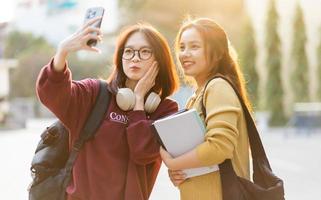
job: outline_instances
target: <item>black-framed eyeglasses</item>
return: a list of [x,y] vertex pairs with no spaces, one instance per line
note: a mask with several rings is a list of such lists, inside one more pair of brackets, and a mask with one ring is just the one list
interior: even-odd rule
[[138,52],[138,57],[142,60],[148,60],[153,54],[153,53],[152,49],[148,48],[149,47],[144,47],[137,50],[135,50],[132,48],[130,48],[128,47],[124,49],[122,56],[123,59],[128,60],[132,60],[130,59],[134,58],[136,52]]

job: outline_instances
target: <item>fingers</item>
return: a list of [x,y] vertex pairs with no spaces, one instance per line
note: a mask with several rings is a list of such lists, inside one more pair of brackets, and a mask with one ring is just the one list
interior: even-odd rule
[[176,179],[170,178],[170,180],[173,184],[173,185],[177,186],[181,184],[181,183],[185,181],[185,179]]
[[145,80],[149,82],[147,83],[151,86],[154,86],[155,84],[155,80],[158,73],[158,65],[157,61],[154,61],[148,71],[146,72],[145,77],[148,80]]
[[178,186],[183,182],[186,180],[186,174],[181,170],[168,170],[168,172],[170,179],[174,186]]
[[89,46],[88,47],[87,42],[92,39],[99,41],[99,42],[102,41],[102,37],[98,35],[99,36],[95,35],[89,34],[85,36],[82,40],[84,42],[82,42],[83,44],[82,45],[84,50],[87,50],[95,52],[101,53],[100,49],[97,48],[93,46]]
[[168,170],[169,175],[171,179],[176,180],[185,180],[186,178],[186,174],[181,170]]
[[87,45],[86,46],[84,49],[87,50],[99,53],[101,53],[101,50],[95,47],[91,47]]
[[103,41],[102,40],[102,37],[98,35],[97,37],[97,35],[87,34],[86,36],[82,38],[82,42],[81,42],[83,47],[87,50],[90,50],[86,47],[89,47],[87,44],[88,41],[91,40],[95,40],[99,42]]
[[180,184],[184,182],[184,180],[180,180],[182,181],[172,181],[173,185],[176,187],[180,185]]
[[[99,41],[97,42],[101,42],[102,40],[102,33],[100,29],[93,27],[88,27],[81,33],[84,43],[85,46],[88,46],[87,43],[90,39],[93,39]],[[97,34],[92,34],[95,33]]]
[[101,35],[98,35],[97,37],[99,42],[102,42],[103,39]]
[[102,33],[100,29],[96,27],[90,26],[94,23],[98,21],[101,17],[96,17],[96,18],[89,20],[82,28],[65,39],[61,42],[60,47],[64,49],[65,52],[74,52],[80,50],[87,50],[91,51],[100,52],[100,50],[94,47],[89,47],[86,43],[91,39],[93,39],[98,41],[102,41]]
[[158,69],[158,64],[155,60],[152,65],[151,79],[154,80],[155,83],[155,80],[158,74],[159,68]]
[[82,30],[83,30],[92,25],[96,22],[100,20],[101,20],[102,17],[96,17],[94,18],[89,20],[83,25]]
[[174,181],[172,182],[177,181],[185,181],[186,177],[185,179],[185,176],[181,176],[177,175],[176,176],[172,176],[170,177],[171,181]]
[[102,36],[102,32],[99,28],[88,26],[90,27],[88,27],[82,31],[82,35],[86,35],[90,33],[98,33],[96,34]]
[[87,42],[88,40],[93,39],[94,39],[100,42],[101,40],[102,42],[102,37],[99,35],[88,34],[84,36],[83,39],[83,40]]
[[[134,93],[137,95],[144,97],[150,90],[155,84],[155,79],[158,73],[158,66],[156,61],[154,61],[151,66],[148,70],[138,82],[135,88]],[[165,150],[166,153],[162,154],[163,156],[168,157]]]
[[174,170],[168,169],[168,173],[171,175],[178,175],[185,176],[185,173],[181,170]]

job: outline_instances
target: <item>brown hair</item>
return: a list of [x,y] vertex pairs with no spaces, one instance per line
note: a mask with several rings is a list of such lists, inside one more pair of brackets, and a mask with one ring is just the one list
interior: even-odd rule
[[169,46],[165,38],[154,28],[151,25],[139,23],[128,27],[121,33],[116,44],[116,47],[114,57],[114,69],[112,73],[108,79],[112,92],[117,92],[118,88],[125,87],[125,82],[127,78],[123,70],[122,61],[122,56],[125,44],[130,36],[134,33],[138,32],[143,34],[150,45],[151,45],[155,59],[158,63],[159,71],[157,76],[155,80],[155,85],[151,90],[160,94],[161,98],[163,99],[170,95],[177,90],[179,85],[179,81],[175,65],[173,59],[171,55]]
[[179,31],[176,38],[176,52],[178,56],[178,54],[180,45],[179,44],[180,39],[183,32],[187,29],[191,28],[195,28],[200,34],[203,39],[205,47],[205,56],[208,67],[212,68],[211,72],[208,75],[208,79],[216,75],[222,75],[231,81],[238,90],[242,98],[249,109],[252,110],[250,102],[248,98],[245,83],[244,78],[238,63],[236,57],[233,53],[234,49],[229,45],[229,41],[225,32],[222,27],[210,19],[204,18],[200,18],[198,19],[188,19],[184,22]]

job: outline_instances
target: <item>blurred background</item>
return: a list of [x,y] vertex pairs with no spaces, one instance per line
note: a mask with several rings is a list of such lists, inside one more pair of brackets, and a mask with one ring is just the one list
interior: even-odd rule
[[[124,26],[143,21],[150,23],[166,36],[171,46],[174,47],[174,39],[180,25],[187,15],[198,17],[210,17],[223,26],[238,54],[240,63],[245,76],[250,97],[252,101],[259,130],[274,172],[285,181],[286,199],[308,199],[314,200],[321,199],[321,175],[319,171],[321,164],[321,137],[321,0],[201,0],[197,1],[189,0],[94,0],[90,1],[80,0],[13,0],[1,2],[0,11],[0,160],[0,199],[20,200],[27,199],[27,187],[31,180],[29,170],[31,160],[42,130],[54,120],[54,116],[37,100],[35,89],[35,81],[40,70],[52,57],[59,42],[74,32],[82,25],[86,9],[93,6],[102,6],[106,9],[102,25],[105,40],[97,46],[102,50],[101,55],[83,51],[70,55],[68,60],[73,74],[73,79],[81,79],[86,77],[105,78],[111,73],[114,47],[117,36]],[[179,199],[178,191],[169,181],[165,167],[163,165],[150,199]],[[192,93],[192,89],[182,82],[181,88],[174,96],[182,109],[188,97]]]

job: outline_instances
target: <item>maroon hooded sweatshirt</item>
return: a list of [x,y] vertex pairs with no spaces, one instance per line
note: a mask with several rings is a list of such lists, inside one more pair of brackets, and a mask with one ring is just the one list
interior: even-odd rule
[[[111,101],[104,119],[94,138],[86,143],[81,150],[73,168],[73,179],[67,189],[68,197],[69,200],[147,200],[151,192],[157,176],[161,163],[161,159],[159,153],[159,145],[150,125],[153,121],[166,115],[176,112],[178,108],[176,101],[168,99],[163,100],[155,112],[149,115],[143,111],[123,111],[116,105],[115,95],[112,95]],[[37,94],[42,103],[52,111],[63,123],[70,130],[70,147],[77,138],[93,106],[99,90],[99,84],[98,80],[92,79],[87,79],[80,81],[72,81],[71,73],[67,65],[62,72],[58,72],[54,71],[52,66],[53,60],[42,69],[37,80]]]

